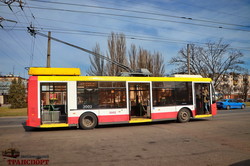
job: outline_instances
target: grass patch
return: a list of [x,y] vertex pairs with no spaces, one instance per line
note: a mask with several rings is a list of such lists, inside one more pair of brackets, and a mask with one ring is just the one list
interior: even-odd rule
[[250,106],[250,102],[243,102],[247,105],[245,106]]
[[0,107],[0,117],[9,116],[27,116],[27,108],[10,109],[9,107]]

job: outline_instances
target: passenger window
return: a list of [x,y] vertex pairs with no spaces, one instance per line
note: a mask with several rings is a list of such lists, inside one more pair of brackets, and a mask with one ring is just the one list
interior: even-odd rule
[[85,109],[104,108],[102,109],[109,108],[125,108],[127,107],[126,98],[126,82],[118,82],[120,81],[114,82],[101,82],[82,81],[78,81],[77,84],[77,108],[80,109]]

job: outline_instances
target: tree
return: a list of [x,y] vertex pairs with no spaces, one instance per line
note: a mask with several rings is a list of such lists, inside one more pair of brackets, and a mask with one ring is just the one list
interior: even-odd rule
[[[106,70],[104,60],[104,59],[98,56],[91,55],[89,58],[91,63],[91,65],[89,71],[87,71],[88,74],[92,76],[103,76],[107,74],[105,74]],[[101,55],[100,48],[99,44],[97,42],[96,45],[93,49],[93,53],[94,52]]]
[[10,86],[9,93],[9,103],[11,104],[11,108],[25,108],[27,105],[25,99],[26,101],[26,90],[25,86],[20,77],[19,76],[18,80],[14,79],[11,84]]
[[[242,69],[240,65],[244,63],[241,59],[244,55],[239,51],[235,49],[231,49],[229,48],[229,44],[223,44],[222,40],[220,40],[216,43],[208,42],[204,47],[198,46],[194,44],[190,44],[190,68],[191,74],[199,74],[203,76],[203,77],[207,77],[211,78],[214,82],[215,88],[219,85],[221,81],[220,77],[232,71],[239,71]],[[179,52],[179,56],[172,58],[170,62],[171,64],[175,64],[178,66],[175,72],[187,73],[187,50],[186,48],[182,48]]]
[[163,77],[165,73],[165,70],[164,59],[161,53],[157,52],[153,54],[153,76],[158,77]]
[[[112,32],[108,39],[108,52],[107,57],[113,61],[115,61],[124,65],[128,64],[127,63],[126,52],[126,42],[125,35],[121,33],[122,34],[116,34],[113,32]],[[111,76],[115,76],[119,73],[123,71],[121,68],[116,65],[112,63],[107,63],[107,75]]]
[[157,52],[156,52],[153,54],[151,54],[151,52],[140,47],[138,53],[136,47],[133,43],[129,51],[129,62],[130,68],[131,68],[135,71],[136,69],[145,68],[149,70],[152,74],[152,76],[159,77],[164,76],[165,72],[164,58],[163,57],[161,53]]
[[[128,59],[127,61],[126,50],[126,39],[124,34],[119,34],[112,32],[110,36],[108,38],[108,48],[107,57],[114,62],[117,62],[123,65],[128,66],[134,71],[138,69],[145,68],[149,70],[152,74],[152,76],[164,76],[165,72],[164,58],[163,57],[161,53],[157,52],[153,54],[149,51],[140,47],[138,50],[134,44],[132,44],[129,51],[128,52]],[[102,75],[115,76],[124,71],[121,67],[118,66],[113,63],[109,62],[106,63],[106,67],[103,59],[98,57],[92,57],[94,58],[90,58],[91,64],[90,68],[88,72],[89,75]],[[100,54],[100,47],[101,46],[97,45],[96,46],[93,50],[93,52]]]
[[137,65],[137,61],[138,57],[136,45],[132,44],[128,53],[129,55],[129,64],[131,69],[135,71],[136,71],[137,67],[138,69]]
[[144,49],[140,47],[139,50],[138,56],[137,63],[139,69],[144,68],[148,69],[152,74],[153,70],[153,59],[151,53],[147,50]]

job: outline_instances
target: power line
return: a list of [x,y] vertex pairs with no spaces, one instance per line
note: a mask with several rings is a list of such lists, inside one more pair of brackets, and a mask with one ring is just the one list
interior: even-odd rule
[[[185,44],[191,43],[195,44],[204,45],[207,43],[201,42],[188,41],[184,40],[174,39],[163,37],[159,37],[144,35],[125,35],[126,37],[126,39],[135,40],[145,41],[154,42],[172,43]],[[83,30],[69,29],[57,28],[45,27],[41,29],[41,31],[46,32],[51,31],[54,33],[70,34],[81,35],[96,36],[107,37],[111,34],[106,32],[91,31]],[[250,47],[238,47],[232,46],[229,48],[244,50],[250,50]],[[19,30],[23,30],[27,27],[17,27],[22,29],[17,29]]]
[[[69,30],[67,30],[57,29],[56,33],[61,33],[63,31],[71,31]],[[72,30],[74,32],[70,32],[72,34],[76,32],[80,32],[81,31],[74,30]],[[156,39],[155,37],[152,39],[149,40],[155,40],[153,41],[158,40],[159,42],[159,39]],[[138,39],[138,36],[137,38],[138,40],[142,40],[143,39]],[[84,33],[88,33],[86,31],[84,32],[82,31]],[[132,37],[129,38],[132,39],[133,39],[133,35]],[[99,36],[102,35],[104,34],[99,34]],[[109,34],[105,34],[103,35],[107,35]],[[96,34],[95,34],[96,36],[98,35]],[[97,27],[96,25],[95,27]],[[51,27],[50,29],[52,29]],[[55,30],[54,28],[53,30]],[[69,32],[67,33],[69,34]],[[163,40],[165,40],[164,38]],[[61,31],[60,32],[60,30],[61,30]],[[91,33],[92,33],[92,32],[91,31]],[[135,37],[134,38],[135,40]],[[145,39],[144,38],[144,40],[145,40]],[[162,39],[161,38],[161,40],[162,40]],[[181,42],[182,42],[182,41],[181,40]],[[186,41],[185,40],[185,42],[186,42]]]
[[[28,9],[34,22],[33,21],[34,25],[32,26],[35,26],[35,22],[36,22],[38,26],[42,27],[38,21],[37,20],[35,16],[29,7],[29,5],[26,1],[27,0],[24,0],[25,2],[25,5]],[[37,49],[40,53],[40,55],[47,55],[46,48],[43,48],[41,51],[40,47],[37,47],[36,46],[36,51]],[[39,46],[40,46],[44,45],[40,43],[42,43],[40,40],[40,38],[39,38],[34,38],[30,40],[34,40],[32,41],[35,42],[36,42],[36,41],[34,41],[35,39],[37,40],[37,43]],[[34,47],[32,53],[33,55],[34,53]],[[43,56],[42,58],[44,58]],[[41,63],[41,60],[40,61]]]
[[[16,64],[19,64],[20,66],[24,66],[16,59],[11,56],[10,56],[3,50],[0,51],[3,52],[3,55],[4,55],[13,61],[13,62],[15,62]],[[1,41],[2,41],[2,43],[6,43],[0,38]],[[7,46],[7,47],[9,47]],[[6,44],[7,45],[7,44]]]
[[156,16],[162,16],[181,19],[192,21],[195,21],[211,23],[234,26],[245,27],[250,28],[250,26],[238,24],[227,23],[223,22],[214,21],[210,20],[206,20],[193,18],[182,16],[178,16],[166,14],[151,12],[142,11],[136,10],[122,9],[120,8],[106,7],[91,5],[78,4],[72,3],[57,2],[49,1],[34,1],[37,2],[48,3],[57,4],[66,5],[77,6],[81,6],[91,8],[105,9],[119,11],[123,11],[137,13],[144,14],[148,14]]
[[[143,1],[141,4],[141,2],[132,0],[133,1],[126,0],[121,1],[123,2],[128,2],[132,4],[133,5],[132,7],[135,9],[141,10],[141,7],[140,6],[148,6],[152,9],[148,10],[147,8],[147,11],[151,12],[155,12],[155,11],[159,12],[159,10],[168,11],[176,13],[176,12],[180,13],[184,12],[183,10],[179,10],[173,9],[171,6],[171,9],[165,7],[164,5],[164,7],[161,5],[159,5],[155,6],[157,5],[147,3],[147,1]],[[130,6],[126,3],[126,4],[118,2],[120,4],[105,1],[101,0],[88,0],[92,2],[94,1],[98,1],[96,2],[101,3],[105,5],[107,4],[111,4],[117,6],[117,5],[122,6],[126,5],[125,6],[125,7],[130,8],[131,8],[131,6]],[[209,18],[200,17],[199,15],[199,18],[202,18],[207,20]],[[193,13],[187,13],[190,15],[194,15]],[[196,16],[197,18],[197,14],[195,14],[195,18]],[[136,6],[136,4],[139,5],[139,6]],[[184,16],[186,14],[185,12]],[[151,10],[154,9],[156,10]],[[166,2],[168,2],[167,0]]]
[[246,32],[250,32],[250,30],[234,28],[230,28],[226,27],[218,26],[203,24],[193,23],[177,21],[164,19],[148,17],[138,16],[125,15],[121,14],[117,14],[101,12],[84,11],[78,10],[73,10],[57,8],[39,7],[31,6],[29,7],[31,8],[43,10],[48,10],[57,11],[66,12],[83,13],[98,15],[116,16],[117,17],[124,17],[136,19],[150,20],[164,22],[168,22],[181,24],[185,24],[189,25],[205,27],[210,28],[222,29],[231,30],[242,31]]
[[[17,16],[14,10],[9,6],[9,7],[16,18],[20,24],[26,25],[27,27],[27,24],[30,25],[32,24],[32,21],[29,20],[28,16],[23,8],[23,6],[21,6],[23,3],[24,2],[20,1],[20,5],[18,6],[18,10],[20,6],[21,7],[22,11],[21,10],[20,15],[23,19],[25,23],[22,23]],[[30,60],[30,64],[34,63],[33,62],[35,46],[35,39],[32,39],[29,35],[29,37],[31,40],[31,49]],[[21,48],[27,53],[25,54],[29,55],[29,51],[26,52],[26,50],[23,48],[27,48],[22,46],[23,44],[24,43],[20,42],[22,40],[16,41],[16,36],[14,37],[13,38],[12,34],[7,31],[6,31],[8,34],[20,47]],[[33,14],[30,9],[31,15],[33,15]],[[25,1],[25,5],[27,6],[27,4]],[[37,62],[41,62],[39,59]],[[15,4],[14,7],[16,7]],[[15,27],[11,28],[14,29],[14,28]],[[13,2],[15,2],[14,0]]]
[[[78,22],[78,23],[61,20],[58,20],[46,18],[37,17],[37,18],[45,20],[53,21],[54,22],[56,21],[62,23],[68,23],[77,25],[81,25],[90,27],[109,29],[110,31],[110,27],[105,27],[98,25],[99,26],[95,25],[89,25],[83,24]],[[178,32],[181,31],[185,33],[199,35],[199,36],[204,34],[202,33],[198,33],[195,31],[188,31],[181,29],[179,29]],[[151,26],[151,25],[145,23],[141,23],[137,21],[138,22],[134,22],[130,20],[122,20],[118,19],[116,20],[130,22],[136,24],[140,24],[144,25]],[[209,36],[211,36],[217,38],[218,38],[217,34],[216,36],[210,34]],[[166,27],[156,26],[159,28],[166,29]],[[112,30],[114,30],[114,27],[112,27]],[[176,31],[178,30],[174,29],[172,30]],[[112,19],[114,19],[113,17]],[[129,31],[128,33],[130,33]],[[124,33],[124,30],[123,31]]]
[[[22,40],[18,39],[20,40],[15,39],[19,37],[16,35],[14,36],[10,33],[9,32],[7,29],[4,29],[5,31],[14,42],[28,55],[31,57],[32,55],[33,57],[32,53],[30,54],[28,50],[24,49],[27,48],[24,44],[23,42],[19,42]],[[18,56],[21,60],[22,58],[22,61],[27,62],[22,56]],[[39,65],[39,61],[35,61],[38,63]]]
[[203,9],[207,10],[221,14],[233,16],[245,18],[249,19],[250,17],[242,16],[233,14],[226,12],[219,11],[205,7],[197,5],[198,4],[190,4],[185,1],[186,2],[182,1],[179,1],[179,3],[181,3],[185,5],[194,7]]

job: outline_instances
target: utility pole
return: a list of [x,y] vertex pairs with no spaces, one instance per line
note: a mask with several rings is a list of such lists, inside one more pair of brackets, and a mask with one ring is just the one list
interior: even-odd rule
[[50,62],[51,46],[51,33],[49,30],[48,35],[48,41],[47,54],[47,67],[50,68],[51,67]]
[[187,63],[188,73],[190,76],[190,55],[189,44],[187,44]]

